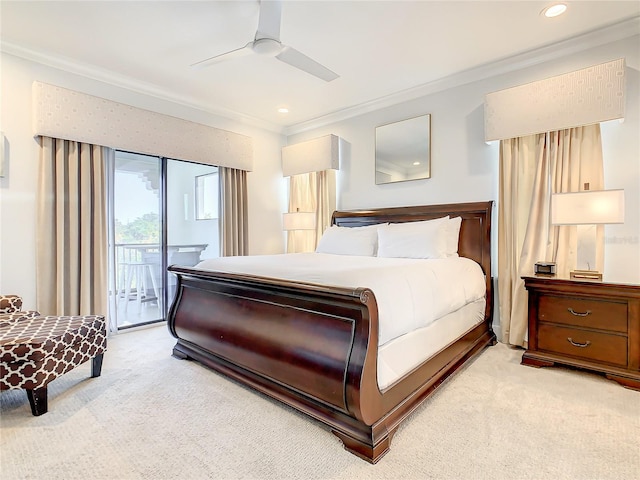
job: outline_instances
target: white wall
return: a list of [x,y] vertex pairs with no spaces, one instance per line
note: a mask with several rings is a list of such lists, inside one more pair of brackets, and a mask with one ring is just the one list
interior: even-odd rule
[[[483,105],[485,94],[624,57],[627,64],[627,107],[625,122],[612,121],[602,125],[605,183],[606,189],[623,188],[626,194],[626,220],[623,225],[606,225],[605,276],[614,281],[640,283],[640,124],[639,119],[640,93],[640,35],[578,52],[565,57],[473,82],[341,121],[289,136],[286,143],[291,144],[329,134],[341,136],[349,144],[338,174],[338,209],[349,209],[492,200],[496,203],[498,196],[498,142],[488,145],[484,142]],[[431,179],[381,185],[375,185],[374,160],[375,127],[381,125],[427,113],[431,114],[432,130]],[[493,213],[493,276],[497,271],[497,205]],[[526,115],[526,105],[513,105]]]
[[[640,36],[580,51],[564,57],[470,83],[291,136],[286,143],[294,143],[331,133],[338,135],[348,142],[345,157],[338,175],[338,208],[345,209],[488,200],[497,200],[498,144],[486,145],[483,138],[483,101],[486,93],[545,78],[622,57],[627,59],[627,113],[624,123],[610,122],[602,125],[606,188],[623,188],[626,194],[626,222],[622,225],[606,226],[605,275],[614,280],[640,283],[640,114]],[[281,136],[184,106],[168,102],[21,59],[2,53],[2,84],[1,129],[5,134],[9,148],[8,176],[0,179],[0,291],[23,294],[28,308],[35,308],[35,201],[38,149],[30,131],[31,81],[38,80],[155,111],[252,136],[254,144],[254,170],[249,176],[249,202],[250,254],[279,253],[284,250],[284,237],[281,228],[281,212],[286,211],[286,181],[281,177],[280,148],[283,140]],[[425,113],[432,113],[432,166],[431,179],[375,186],[374,161],[374,131],[376,126]],[[494,207],[494,233],[497,226]],[[521,108],[526,115],[526,104]]]
[[284,249],[281,214],[286,210],[286,183],[282,177],[280,155],[283,139],[281,135],[236,122],[198,110],[107,84],[3,53],[1,59],[1,129],[6,138],[8,157],[5,161],[5,177],[0,179],[0,292],[21,294],[24,299],[26,308],[35,308],[36,288],[35,250],[36,246],[36,190],[38,174],[38,143],[32,136],[31,119],[31,84],[37,80],[142,108],[247,135],[253,138],[254,152],[254,170],[248,175],[249,205],[250,254],[282,253]]

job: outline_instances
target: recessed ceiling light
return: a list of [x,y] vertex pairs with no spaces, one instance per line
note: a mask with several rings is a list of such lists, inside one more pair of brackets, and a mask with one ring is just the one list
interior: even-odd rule
[[277,109],[278,113],[285,114],[289,112],[289,109],[285,107],[281,107]]
[[550,6],[544,9],[541,13],[545,16],[549,18],[555,17],[560,15],[566,11],[567,9],[567,5],[563,3],[558,3],[556,4],[550,5]]
[[416,166],[420,165],[420,162],[418,161],[416,161],[412,163],[414,164],[412,165]]

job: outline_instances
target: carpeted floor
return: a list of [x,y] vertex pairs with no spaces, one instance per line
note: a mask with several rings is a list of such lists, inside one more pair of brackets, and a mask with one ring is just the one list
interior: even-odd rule
[[597,375],[557,368],[535,369],[519,365],[521,352],[500,344],[490,348],[446,384],[402,425],[393,440],[390,452],[376,465],[371,465],[346,452],[338,439],[318,423],[278,403],[246,389],[193,362],[171,358],[173,340],[164,325],[110,337],[101,378],[89,379],[90,367],[87,363],[49,385],[49,414],[33,417],[24,391],[7,391],[0,394],[0,475],[1,479],[324,479],[640,479],[640,392],[630,391]]

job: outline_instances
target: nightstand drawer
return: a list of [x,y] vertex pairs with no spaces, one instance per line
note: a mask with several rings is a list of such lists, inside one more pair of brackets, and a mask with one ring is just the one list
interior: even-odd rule
[[543,295],[539,297],[538,316],[539,321],[558,323],[574,326],[579,326],[623,333],[627,333],[628,329],[627,322],[627,303],[620,303],[609,301],[591,300],[547,295]]
[[563,327],[545,324],[540,324],[537,335],[538,349],[560,354],[573,356],[624,367],[627,367],[627,336],[614,335],[575,328]]

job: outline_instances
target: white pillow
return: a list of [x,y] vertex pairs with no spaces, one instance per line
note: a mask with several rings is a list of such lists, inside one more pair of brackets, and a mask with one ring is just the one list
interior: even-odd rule
[[377,244],[377,231],[378,225],[372,225],[360,227],[340,227],[335,225],[326,229],[321,238],[316,249],[316,253],[325,253],[341,255],[368,256],[375,256]]
[[445,232],[446,240],[446,257],[458,257],[458,250],[459,236],[462,218],[460,217],[453,217],[455,218],[450,218],[448,222],[446,222],[446,228]]
[[423,221],[392,224],[379,227],[378,232],[378,257],[419,258],[445,258],[447,254],[447,242],[446,227],[449,222],[448,216],[438,219]]

